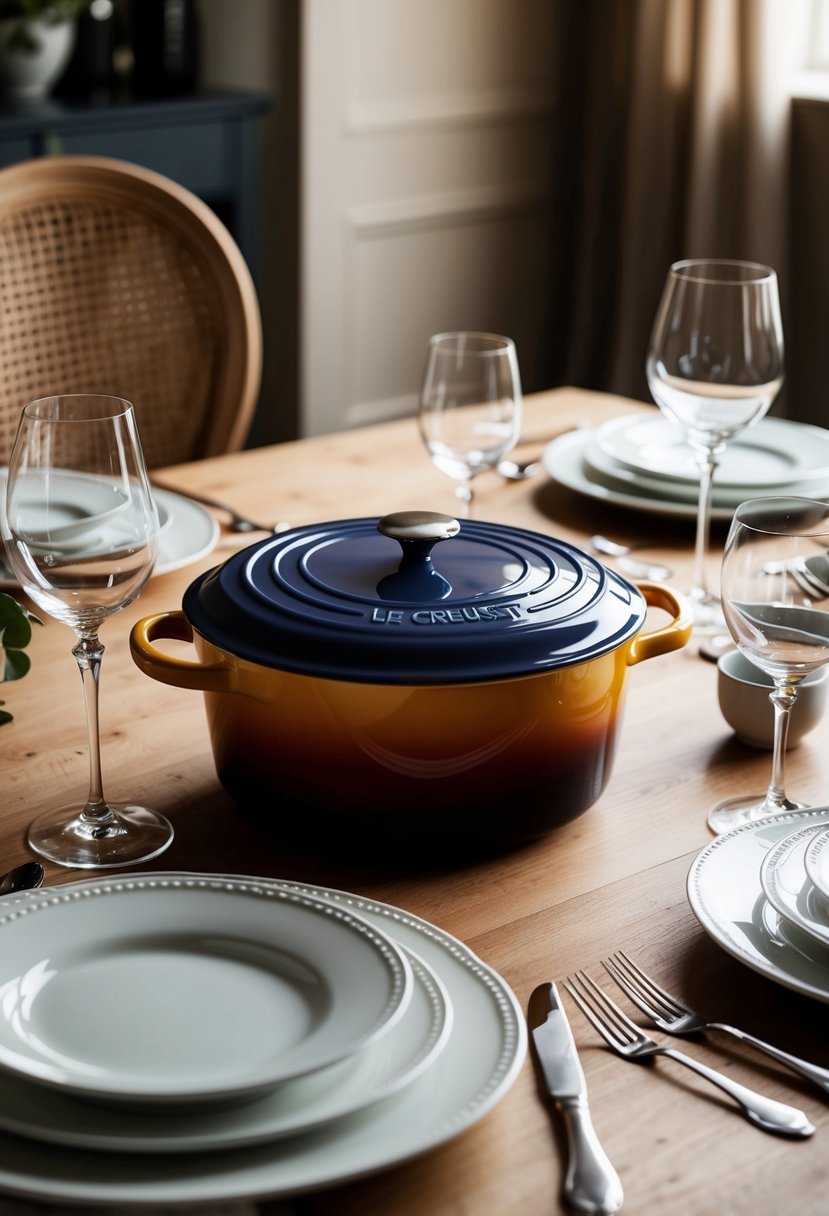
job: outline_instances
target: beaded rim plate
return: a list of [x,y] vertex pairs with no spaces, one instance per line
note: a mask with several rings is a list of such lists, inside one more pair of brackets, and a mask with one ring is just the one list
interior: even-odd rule
[[688,872],[687,893],[691,908],[703,928],[722,948],[754,970],[790,989],[829,1003],[829,949],[778,915],[768,902],[760,884],[760,866],[769,851],[799,828],[818,823],[824,825],[829,817],[829,807],[824,806],[772,817],[744,825],[717,837],[696,856]]
[[[163,1156],[88,1152],[56,1145],[46,1154],[39,1143],[0,1132],[0,1189],[21,1196],[49,1201],[128,1205],[132,1207],[283,1198],[345,1182],[405,1162],[450,1141],[486,1116],[514,1084],[526,1057],[527,1033],[522,1009],[506,982],[460,941],[411,913],[341,891],[295,883],[272,883],[279,889],[298,890],[360,915],[402,945],[416,951],[447,988],[456,1016],[438,1065],[427,1069],[399,1094],[309,1134],[243,1149],[217,1153]],[[22,903],[38,896],[33,894],[9,899]]]
[[829,827],[813,835],[807,845],[804,857],[804,864],[806,872],[812,883],[825,899],[829,900]]
[[390,1030],[402,1016],[414,990],[411,969],[400,948],[357,915],[305,894],[244,880],[137,876],[126,879],[102,878],[71,888],[38,892],[32,900],[13,905],[0,918],[0,1066],[22,1077],[86,1098],[131,1104],[182,1105],[254,1096],[284,1081],[336,1063]]
[[778,913],[825,945],[829,945],[829,910],[822,895],[814,886],[806,871],[805,856],[809,844],[813,837],[827,827],[825,818],[823,823],[808,826],[783,838],[765,857],[760,870],[760,881],[766,897]]
[[0,1072],[0,1128],[44,1142],[112,1152],[151,1153],[201,1152],[252,1145],[309,1130],[354,1113],[401,1091],[437,1061],[451,1033],[453,1010],[444,985],[415,953],[404,949],[415,980],[412,1000],[393,1032],[380,1037],[349,1058],[304,1077],[292,1079],[252,1101],[180,1111],[122,1109],[77,1099]]

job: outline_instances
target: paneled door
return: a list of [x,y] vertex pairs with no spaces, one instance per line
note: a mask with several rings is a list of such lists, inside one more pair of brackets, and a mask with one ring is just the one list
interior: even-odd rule
[[510,334],[516,341],[525,386],[535,388],[548,330],[550,195],[552,101],[552,25],[550,0],[304,0],[300,44],[300,360],[301,432],[309,436],[414,413],[428,335],[448,329],[480,329]]

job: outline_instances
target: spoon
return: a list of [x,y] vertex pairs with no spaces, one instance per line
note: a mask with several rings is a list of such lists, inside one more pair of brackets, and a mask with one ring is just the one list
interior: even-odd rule
[[644,561],[634,557],[630,548],[601,535],[595,535],[590,538],[589,544],[592,550],[597,553],[615,558],[619,566],[633,577],[658,581],[663,581],[669,579],[673,573],[672,569],[662,564]]
[[44,878],[44,868],[39,862],[31,861],[22,864],[4,874],[0,879],[0,897],[16,892],[40,887]]
[[716,664],[722,655],[737,648],[730,634],[715,634],[703,638],[700,643],[698,652],[700,657]]
[[522,462],[504,459],[497,466],[498,473],[507,480],[520,481],[535,475],[541,469],[541,461],[536,459]]

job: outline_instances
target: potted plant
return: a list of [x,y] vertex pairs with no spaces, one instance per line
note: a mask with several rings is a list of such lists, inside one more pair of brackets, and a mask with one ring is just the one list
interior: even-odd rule
[[[30,658],[23,652],[31,639],[32,631],[31,626],[32,622],[40,623],[39,619],[11,596],[5,593],[0,593],[0,680],[7,682],[22,678],[30,669]],[[0,726],[12,720],[13,716],[9,711],[0,708]],[[4,701],[0,701],[0,707],[4,705]]]
[[90,0],[0,0],[0,87],[5,95],[14,100],[40,100],[47,95],[66,67],[74,47],[78,17],[90,5]]

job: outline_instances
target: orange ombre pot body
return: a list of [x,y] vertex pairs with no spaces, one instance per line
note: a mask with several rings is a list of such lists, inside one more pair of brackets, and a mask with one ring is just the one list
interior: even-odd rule
[[[628,667],[686,644],[691,625],[681,599],[658,583],[633,587],[564,543],[493,525],[464,526],[469,538],[464,548],[454,539],[438,550],[440,572],[461,587],[433,601],[411,600],[426,576],[414,557],[415,584],[396,584],[394,549],[370,543],[350,546],[367,569],[339,580],[355,632],[335,618],[331,658],[316,633],[293,646],[282,602],[261,632],[252,658],[246,637],[207,636],[209,627],[193,620],[191,587],[183,610],[146,617],[133,628],[132,655],[144,673],[171,686],[202,690],[218,778],[236,801],[277,824],[282,813],[303,805],[376,833],[407,837],[457,836],[472,840],[514,842],[535,838],[589,809],[609,780],[622,718]],[[335,524],[304,531],[283,573],[294,590],[287,611],[321,582],[327,595],[338,560],[317,566],[304,560],[337,543]],[[196,660],[170,657],[154,643],[169,638],[193,641]],[[288,534],[246,552],[277,567]],[[650,631],[643,627],[648,606],[667,611],[669,623]],[[564,600],[564,610],[547,623],[539,604]],[[364,542],[379,521],[351,521]],[[367,590],[386,581],[384,597],[373,603]],[[216,617],[232,620],[222,595]],[[608,613],[596,613],[595,600],[609,598]],[[269,636],[274,650],[262,662],[261,647]],[[568,654],[558,656],[555,641],[567,642]]]

